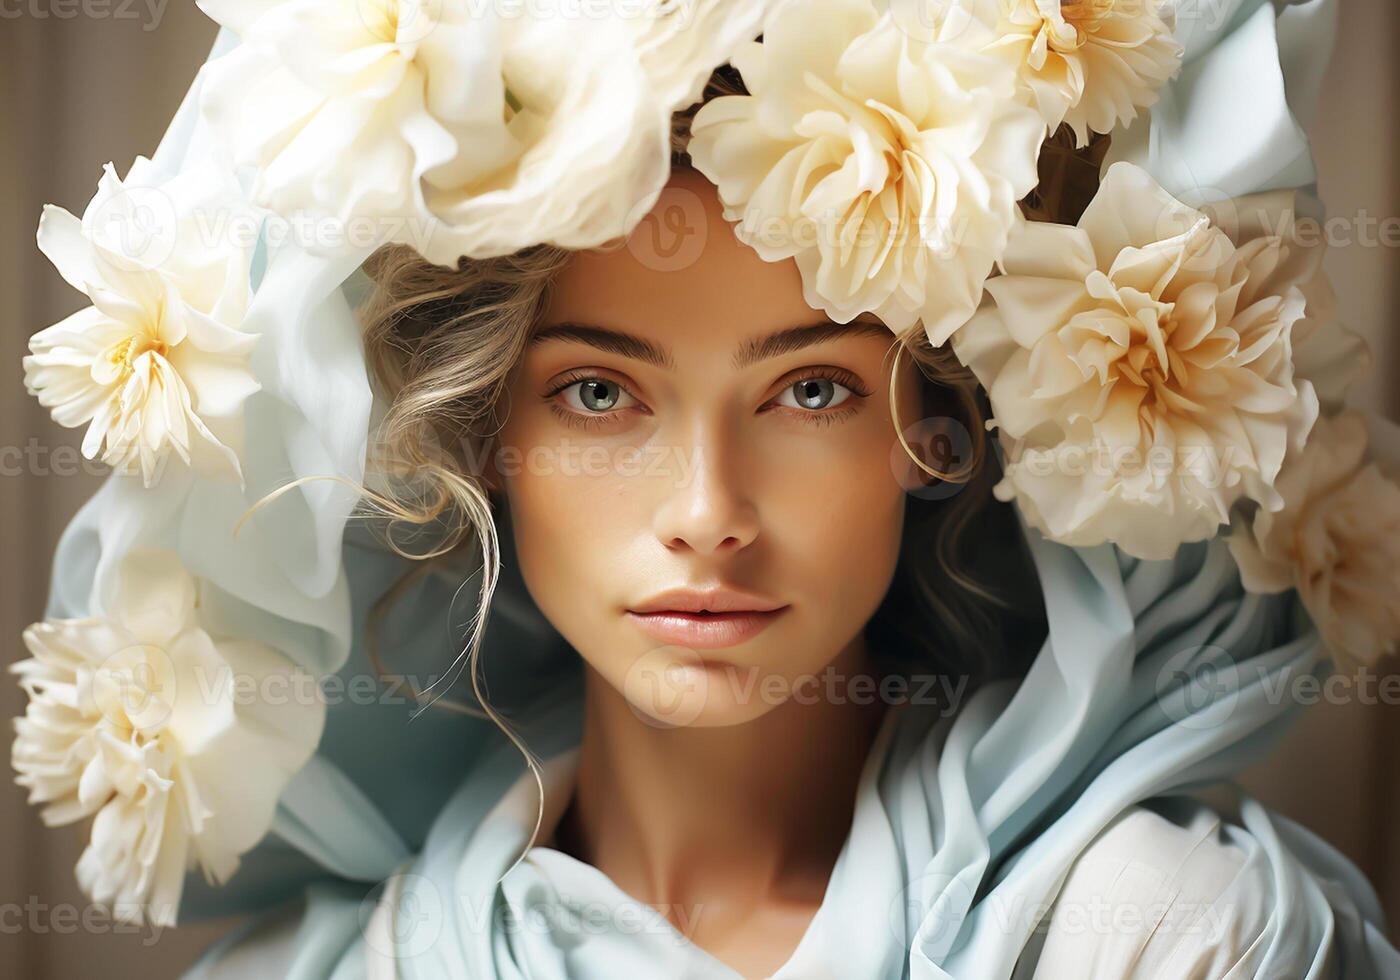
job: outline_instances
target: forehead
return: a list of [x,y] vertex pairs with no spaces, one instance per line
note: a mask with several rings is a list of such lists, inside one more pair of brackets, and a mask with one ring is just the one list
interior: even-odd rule
[[731,223],[724,219],[716,187],[697,172],[678,168],[656,204],[623,242],[576,254],[558,275],[543,325],[565,321],[580,321],[663,339],[706,338],[723,341],[822,319],[804,300],[800,274],[793,259],[769,263],[735,237]]

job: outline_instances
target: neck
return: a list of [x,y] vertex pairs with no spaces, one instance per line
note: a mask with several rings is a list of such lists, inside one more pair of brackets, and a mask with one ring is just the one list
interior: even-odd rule
[[[878,699],[803,698],[784,702],[753,721],[729,726],[659,728],[643,720],[616,690],[590,668],[586,676],[584,721],[575,796],[557,831],[560,846],[603,871],[626,893],[651,905],[683,910],[718,900],[738,906],[779,896],[795,902],[819,902],[850,826],[858,781],[884,710]],[[858,637],[832,665],[850,676],[869,669],[864,641]]]

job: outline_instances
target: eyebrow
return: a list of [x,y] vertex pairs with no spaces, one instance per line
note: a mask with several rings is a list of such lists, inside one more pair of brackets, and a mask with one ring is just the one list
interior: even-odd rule
[[[827,319],[813,324],[790,327],[746,341],[737,348],[731,359],[731,367],[738,370],[757,362],[845,336],[878,336],[893,341],[893,334],[885,325],[871,321],[855,320],[843,324]],[[675,362],[670,351],[644,338],[619,330],[573,321],[568,321],[538,329],[530,339],[530,346],[553,340],[578,342],[608,352],[641,361],[666,370],[674,370]]]

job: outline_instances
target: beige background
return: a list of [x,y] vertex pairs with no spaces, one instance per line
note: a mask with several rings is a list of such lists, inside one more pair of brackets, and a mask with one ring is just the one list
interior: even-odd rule
[[[0,447],[23,447],[32,440],[44,452],[78,445],[79,433],[57,429],[22,388],[20,362],[28,335],[80,307],[80,297],[60,280],[33,245],[41,204],[52,201],[80,214],[107,160],[123,174],[136,154],[151,152],[213,38],[211,26],[191,3],[139,0],[128,9],[124,0],[0,0],[0,258]],[[1267,802],[1324,833],[1372,877],[1395,924],[1400,921],[1400,710],[1352,703],[1311,708],[1282,751],[1245,779]],[[37,902],[83,908],[71,872],[82,842],[79,831],[47,831],[7,778],[0,791],[0,911],[0,976],[34,978],[175,976],[224,926],[189,927],[167,932],[148,947],[149,935],[76,932],[57,910],[15,934],[16,916]],[[1324,198],[1332,215],[1377,219],[1400,214],[1400,135],[1393,107],[1400,88],[1400,8],[1389,0],[1349,0],[1341,6],[1342,29],[1314,136]],[[17,475],[11,464],[0,477],[0,629],[7,663],[23,657],[19,631],[42,613],[53,546],[67,520],[98,483],[89,475],[53,475],[62,458],[37,455],[38,464]],[[1400,248],[1358,245],[1334,250],[1328,261],[1347,321],[1372,339],[1381,368],[1359,393],[1363,402],[1394,417],[1400,405],[1395,386],[1400,350],[1394,339],[1400,316]],[[0,685],[0,717],[21,713],[23,696],[7,678]]]

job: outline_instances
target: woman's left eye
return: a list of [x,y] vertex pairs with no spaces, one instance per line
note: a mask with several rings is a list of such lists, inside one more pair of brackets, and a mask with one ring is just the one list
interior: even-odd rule
[[854,393],[846,386],[829,378],[814,377],[800,380],[788,386],[776,400],[774,404],[815,412],[842,404]]

